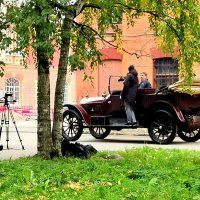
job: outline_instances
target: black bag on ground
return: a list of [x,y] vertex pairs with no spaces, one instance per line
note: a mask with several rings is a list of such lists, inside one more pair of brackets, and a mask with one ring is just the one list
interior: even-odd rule
[[71,143],[67,140],[63,138],[62,142],[61,143],[61,151],[63,156],[70,157],[74,157],[83,158],[87,159],[91,157],[91,155],[97,153],[97,150],[91,145],[83,145],[77,142],[73,143]]

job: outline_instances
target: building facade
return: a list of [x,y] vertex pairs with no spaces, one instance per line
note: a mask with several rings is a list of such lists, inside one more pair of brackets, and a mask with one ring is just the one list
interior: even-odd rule
[[[29,108],[33,110],[37,110],[37,79],[38,75],[37,73],[37,69],[34,58],[30,55],[26,61],[27,65],[25,68],[23,58],[21,54],[14,54],[4,51],[0,52],[1,57],[0,59],[5,62],[4,71],[4,76],[0,78],[0,98],[4,97],[5,93],[11,93],[13,96],[8,98],[12,101],[13,100],[17,101],[11,106],[22,108]],[[74,74],[69,73],[66,78],[65,91],[64,103],[71,102],[76,102],[76,95],[75,87],[76,83]],[[53,109],[54,103],[54,96],[57,77],[58,64],[59,56],[59,52],[56,52],[54,58],[52,65],[50,68],[50,79],[51,95],[50,93],[51,99],[51,109]],[[12,48],[13,43],[9,48]],[[0,105],[1,106],[4,104]]]
[[[165,55],[157,47],[155,38],[149,26],[148,19],[144,17],[137,21],[133,27],[128,27],[125,18],[120,25],[122,32],[122,47],[126,50],[120,52],[108,44],[102,43],[99,44],[99,48],[102,54],[103,65],[97,66],[92,72],[88,66],[85,71],[85,72],[93,77],[93,80],[83,80],[84,75],[82,71],[78,71],[74,73],[69,72],[66,79],[64,103],[79,102],[84,96],[99,96],[103,93],[108,93],[108,82],[109,76],[125,76],[129,65],[133,64],[138,72],[138,74],[145,71],[148,75],[148,78],[151,84],[154,88],[158,88],[173,83],[178,80],[178,63],[174,56],[175,55]],[[0,92],[1,96],[6,92],[12,93],[13,97],[16,101],[15,106],[22,107],[30,107],[36,110],[37,106],[37,71],[33,57],[31,55],[27,60],[27,68],[24,67],[23,59],[20,53],[16,54],[9,54],[9,48],[12,49],[17,44],[12,44],[7,50],[0,52],[0,60],[4,61],[6,65],[4,68],[4,76],[0,78]],[[57,51],[54,56],[54,60],[50,69],[51,97],[51,107],[53,110],[54,102],[54,95],[57,76],[57,71],[59,56],[59,52]],[[114,34],[112,30],[108,30],[104,39],[111,39]],[[198,75],[199,64],[196,64],[194,70]]]
[[[83,73],[79,71],[76,74],[76,99],[78,103],[82,97],[87,96],[98,96],[105,92],[108,93],[108,80],[110,75],[113,76],[119,75],[120,76],[126,76],[129,65],[133,64],[138,72],[138,76],[142,72],[146,72],[149,80],[153,88],[159,89],[160,87],[168,85],[173,83],[178,80],[178,62],[175,53],[172,55],[166,55],[158,48],[156,43],[156,39],[153,34],[149,27],[148,18],[144,17],[138,19],[134,26],[127,26],[126,19],[122,19],[122,24],[119,25],[122,31],[122,46],[125,51],[118,52],[118,50],[105,43],[98,46],[102,53],[103,65],[99,66],[92,72],[87,68],[87,73],[91,73],[94,78],[94,82],[88,81],[83,81]],[[110,30],[108,30],[105,39],[111,39],[114,33]],[[198,70],[200,66],[199,63],[194,66],[194,71],[198,76]]]

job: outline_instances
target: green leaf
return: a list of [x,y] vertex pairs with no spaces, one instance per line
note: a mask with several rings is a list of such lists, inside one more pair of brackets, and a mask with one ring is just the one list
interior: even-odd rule
[[158,178],[156,177],[154,178],[152,178],[149,182],[149,186],[153,186],[157,184],[158,184]]

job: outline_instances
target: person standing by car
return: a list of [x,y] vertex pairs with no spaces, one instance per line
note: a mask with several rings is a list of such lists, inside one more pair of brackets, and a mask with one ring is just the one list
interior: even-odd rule
[[128,69],[128,73],[123,83],[123,88],[121,94],[121,99],[124,101],[125,109],[127,117],[127,125],[135,125],[137,124],[135,114],[133,110],[133,105],[135,101],[137,91],[138,87],[138,74],[133,65],[130,65]]
[[141,82],[139,84],[139,89],[151,89],[152,88],[150,83],[147,78],[147,73],[146,72],[142,72],[140,76],[141,78]]

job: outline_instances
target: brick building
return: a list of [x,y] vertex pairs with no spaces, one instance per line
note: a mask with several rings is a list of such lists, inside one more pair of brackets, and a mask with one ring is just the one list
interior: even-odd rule
[[[145,72],[148,74],[148,78],[152,86],[156,89],[164,85],[167,85],[176,82],[178,79],[178,63],[174,55],[165,55],[162,51],[157,48],[156,42],[153,33],[150,29],[147,17],[143,17],[138,20],[133,27],[127,27],[125,18],[121,23],[122,35],[122,42],[123,48],[127,51],[119,53],[116,49],[109,46],[103,45],[99,47],[103,55],[103,66],[97,66],[96,70],[93,71],[92,76],[94,77],[94,81],[93,86],[90,81],[83,82],[83,73],[79,72],[76,73],[76,96],[78,101],[85,96],[100,96],[105,90],[108,94],[107,88],[109,75],[120,75],[125,76],[129,65],[133,64],[137,70],[139,75],[141,72]],[[112,30],[108,30],[106,36],[108,40],[113,34]],[[198,75],[198,69],[200,66],[198,63],[194,68],[194,72]]]
[[[178,78],[178,62],[169,55],[164,55],[158,48],[157,50],[155,39],[152,32],[149,28],[148,20],[144,17],[137,21],[133,27],[127,27],[125,18],[120,25],[122,30],[122,44],[126,52],[119,52],[115,49],[107,44],[100,44],[99,47],[102,54],[103,65],[96,67],[92,73],[88,67],[86,70],[87,74],[93,75],[93,83],[89,80],[83,81],[83,72],[79,71],[73,73],[69,73],[66,78],[65,96],[64,101],[65,103],[70,102],[79,102],[82,97],[89,96],[99,96],[104,92],[109,93],[107,88],[109,75],[126,75],[128,66],[133,63],[139,74],[144,71],[148,73],[148,78],[154,88],[157,88],[163,85],[175,82]],[[30,56],[27,61],[28,67],[24,69],[22,57],[20,54],[8,54],[8,51],[4,51],[0,53],[0,60],[5,61],[6,65],[4,68],[4,76],[0,78],[0,93],[9,92],[13,93],[13,98],[18,101],[14,105],[21,107],[28,107],[37,108],[37,70],[34,63],[34,59]],[[50,72],[51,90],[51,108],[53,108],[54,92],[56,81],[58,61],[58,53],[56,51]],[[113,34],[113,30],[108,30],[106,36],[107,39],[111,38]],[[195,68],[196,74],[199,67],[199,63]],[[12,46],[8,47],[12,49]],[[130,53],[136,53],[137,55]]]

